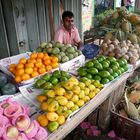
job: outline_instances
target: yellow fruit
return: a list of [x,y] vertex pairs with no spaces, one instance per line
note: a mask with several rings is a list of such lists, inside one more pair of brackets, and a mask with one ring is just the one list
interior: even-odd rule
[[31,75],[31,77],[35,77],[39,75],[37,71],[33,71]]
[[80,107],[84,105],[84,101],[80,99],[76,104]]
[[60,95],[64,95],[65,91],[66,93],[65,89],[60,87],[61,88],[57,87],[59,88],[55,88],[55,92],[56,94],[62,96]]
[[96,95],[94,91],[90,92],[88,95],[90,98],[91,99]]
[[28,67],[33,68],[34,68],[34,64],[32,63],[27,63],[26,65],[25,63],[25,68],[30,68]]
[[50,103],[48,105],[48,111],[52,112],[57,111],[58,107],[59,109],[59,103],[55,100],[54,100],[50,101]]
[[61,125],[65,123],[65,118],[62,114],[60,117],[59,115],[57,122]]
[[42,102],[40,106],[41,110],[46,111],[48,110],[48,103],[46,102]]
[[55,91],[53,90],[49,90],[46,95],[51,98],[54,98],[55,96]]
[[25,68],[25,73],[28,74],[32,74],[33,70],[33,68],[29,67],[27,68]]
[[20,83],[22,80],[20,75],[16,75],[18,76],[15,76],[15,81],[18,83]]
[[29,80],[30,79],[30,75],[25,73],[25,74],[22,75],[21,78],[24,82],[24,80]]
[[66,97],[62,96],[57,96],[55,99],[57,100],[59,104],[63,106],[67,105],[68,101]]
[[19,63],[18,65],[17,63],[16,69],[19,69],[24,68],[24,64]]
[[37,58],[37,53],[33,52],[30,56],[30,58],[34,59]]
[[54,112],[48,112],[47,115],[46,115],[48,120],[51,121],[57,121],[58,119],[58,114]]
[[18,63],[25,64],[27,60],[25,59],[27,58],[22,58],[18,61],[20,62]]
[[16,75],[20,75],[20,76],[24,74],[24,69],[22,68],[18,69],[17,68]]
[[47,96],[43,95],[38,95],[36,98],[38,102],[43,103],[45,101],[47,101]]

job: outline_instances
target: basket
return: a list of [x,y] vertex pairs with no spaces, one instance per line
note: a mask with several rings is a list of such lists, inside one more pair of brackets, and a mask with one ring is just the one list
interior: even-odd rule
[[[117,136],[125,138],[127,140],[140,140],[140,122],[138,122],[128,118],[122,116],[116,112],[115,113],[112,109],[111,114],[111,124],[112,128],[115,132],[117,135]],[[120,108],[120,105],[118,105],[116,106],[117,110]]]
[[99,46],[94,44],[89,44],[85,45],[82,47],[81,48],[82,53],[84,54],[87,59],[92,59],[98,55],[99,51]]

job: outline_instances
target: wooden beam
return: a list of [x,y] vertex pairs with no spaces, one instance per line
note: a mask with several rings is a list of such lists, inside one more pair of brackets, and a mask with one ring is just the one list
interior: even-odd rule
[[51,40],[54,40],[55,29],[54,28],[54,21],[52,11],[52,0],[48,0],[48,8],[49,18],[50,30]]

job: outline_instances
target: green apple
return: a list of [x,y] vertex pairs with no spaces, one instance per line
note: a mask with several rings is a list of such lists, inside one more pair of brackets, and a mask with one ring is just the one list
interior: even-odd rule
[[80,101],[79,99],[77,103],[76,103],[79,107],[83,106],[85,102],[84,101],[80,99]]
[[86,87],[84,90],[86,96],[87,95],[88,95],[90,91],[90,89]]
[[70,109],[74,106],[74,102],[72,101],[68,101],[67,105],[65,106],[69,109]]
[[72,97],[74,93],[71,91],[66,91],[64,95],[69,101]]
[[65,116],[66,119],[71,113],[72,115],[72,110],[66,110],[63,115]]
[[67,107],[63,106],[59,106],[57,110],[56,111],[59,115],[63,115],[64,113],[67,109]]
[[95,86],[91,84],[92,85],[90,85],[87,87],[91,90],[89,91],[93,91],[96,87]]
[[48,126],[47,127],[50,132],[54,132],[59,126],[59,123],[55,121],[53,122],[49,122]]
[[73,95],[73,98],[72,96],[71,101],[73,101],[75,104],[79,99],[78,95]]
[[78,96],[80,97],[78,98],[84,98],[85,97],[85,93],[84,90],[81,90]]
[[78,95],[80,92],[80,87],[76,85],[75,87],[74,85],[72,89],[73,93],[74,93]]
[[88,96],[86,96],[83,98],[82,99],[84,102],[88,102],[90,99],[90,97]]
[[67,105],[68,101],[66,97],[62,96],[56,96],[56,98],[55,98],[58,102],[59,104],[63,106]]
[[81,90],[85,89],[85,83],[81,82],[79,82],[79,85],[80,89],[83,89]]
[[71,109],[73,112],[79,109],[79,106],[75,104]]
[[88,95],[91,100],[95,95],[96,95],[94,91],[93,91],[88,94]]

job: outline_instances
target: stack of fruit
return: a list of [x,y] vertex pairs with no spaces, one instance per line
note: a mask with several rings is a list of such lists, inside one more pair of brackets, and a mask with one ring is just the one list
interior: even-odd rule
[[113,57],[98,56],[98,57],[85,63],[85,66],[78,69],[78,75],[81,77],[91,79],[98,80],[103,84],[105,84],[111,81],[123,73],[128,70],[128,68],[127,61],[123,58],[117,59]]
[[41,103],[40,106],[41,110],[45,112],[47,112],[46,113],[39,115],[37,119],[41,126],[47,127],[50,132],[52,132],[56,130],[59,126],[60,125],[64,124],[66,120],[71,113],[75,111],[81,107],[87,102],[91,99],[94,98],[95,95],[100,92],[100,91],[103,87],[103,85],[98,81],[86,79],[82,79],[82,81],[77,81],[79,80],[75,77],[72,77],[66,81],[64,81],[60,83],[53,87],[53,89],[47,91],[46,94],[41,94],[37,96],[37,100]]
[[36,88],[40,88],[38,89],[42,88],[43,90],[42,94],[45,94],[47,91],[48,90],[52,88],[53,88],[53,86],[63,81],[66,81],[71,77],[69,73],[65,71],[63,71],[55,70],[55,71],[51,73],[47,73],[44,75],[39,79],[35,82],[34,87]]
[[18,84],[19,83],[23,81],[28,80],[39,75],[52,70],[53,69],[57,68],[58,66],[58,58],[55,56],[50,56],[46,53],[42,53],[41,52],[37,53],[33,53],[31,54],[29,59],[23,58],[20,59],[18,63],[19,64],[11,64],[9,67],[9,71],[13,73],[11,74],[14,74],[15,78],[15,80]]
[[83,53],[79,50],[78,50],[76,46],[71,46],[70,44],[66,44],[66,45],[59,43],[61,42],[56,42],[54,45],[52,42],[46,43],[44,41],[44,44],[43,42],[37,50],[39,52],[46,52],[50,55],[54,55],[58,57],[60,63],[63,63],[68,61],[82,54]]

